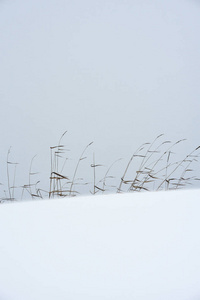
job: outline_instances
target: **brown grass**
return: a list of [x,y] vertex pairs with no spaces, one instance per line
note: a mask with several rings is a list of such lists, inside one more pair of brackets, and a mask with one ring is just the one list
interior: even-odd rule
[[[197,164],[200,152],[200,145],[180,160],[173,160],[175,147],[181,143],[185,142],[185,140],[179,140],[174,143],[168,140],[163,140],[163,134],[156,137],[153,142],[142,144],[132,155],[125,166],[122,175],[118,180],[116,176],[110,175],[111,170],[121,159],[116,160],[106,171],[102,179],[97,182],[97,176],[98,168],[104,166],[95,162],[95,155],[93,152],[93,161],[88,168],[88,174],[91,167],[93,171],[91,182],[84,182],[83,178],[77,178],[80,164],[87,159],[86,153],[93,142],[89,143],[83,150],[78,159],[72,175],[66,174],[66,166],[68,159],[68,151],[62,141],[67,131],[62,134],[57,145],[50,147],[50,166],[49,191],[39,187],[40,181],[34,181],[34,176],[39,173],[32,172],[32,166],[36,156],[32,158],[29,169],[29,174],[28,183],[18,187],[15,184],[17,163],[10,161],[10,148],[7,154],[7,190],[4,188],[4,195],[0,196],[0,202],[16,200],[15,193],[15,189],[21,189],[21,199],[30,197],[33,199],[41,198],[68,197],[73,197],[81,192],[77,189],[82,185],[89,185],[88,192],[93,194],[109,192],[115,192],[119,193],[126,192],[152,191],[178,189],[186,187],[193,184],[198,179],[194,174],[193,165]],[[110,184],[114,179],[119,181],[117,185]],[[11,175],[10,167],[14,168]],[[3,184],[0,187],[3,188]]]

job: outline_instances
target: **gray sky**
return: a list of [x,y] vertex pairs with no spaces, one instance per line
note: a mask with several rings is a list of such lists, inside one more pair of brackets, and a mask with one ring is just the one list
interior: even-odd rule
[[199,114],[200,110],[200,41],[199,37],[200,27],[200,1],[188,0],[151,0],[87,0],[83,1],[49,0],[22,0],[8,1],[0,1],[0,98],[1,152],[0,156],[1,168],[0,182],[6,182],[6,157],[8,149],[12,146],[12,159],[20,164],[18,170],[19,178],[27,178],[31,158],[36,154],[35,167],[42,177],[49,175],[49,147],[57,143],[61,134],[68,129],[65,142],[71,150],[70,157],[76,159],[86,144],[92,141],[96,142],[90,152],[95,151],[98,162],[108,165],[118,158],[123,157],[125,162],[141,143],[152,141],[159,133],[164,133],[167,139],[174,140],[185,138],[189,139],[179,150],[180,155],[194,149],[200,142],[199,134],[200,124]]

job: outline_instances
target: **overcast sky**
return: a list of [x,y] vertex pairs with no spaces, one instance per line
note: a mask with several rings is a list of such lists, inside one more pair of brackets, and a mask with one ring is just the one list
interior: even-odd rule
[[8,149],[12,145],[12,159],[20,163],[19,176],[27,178],[31,158],[37,153],[36,166],[44,177],[49,171],[49,147],[57,143],[61,134],[68,129],[65,142],[71,150],[71,158],[76,159],[86,144],[92,141],[96,142],[90,152],[95,151],[98,161],[107,165],[121,156],[126,160],[141,143],[152,141],[159,133],[164,133],[167,139],[174,140],[187,137],[187,141],[180,150],[180,155],[200,145],[200,83],[200,1],[196,0],[85,0],[61,1],[49,0],[18,0],[12,1],[0,0],[0,104],[1,151],[0,156],[1,168],[0,183],[6,180],[6,157]]

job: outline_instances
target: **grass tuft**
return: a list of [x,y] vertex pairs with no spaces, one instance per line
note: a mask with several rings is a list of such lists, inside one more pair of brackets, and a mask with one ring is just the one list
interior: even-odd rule
[[0,202],[19,200],[15,195],[15,190],[21,190],[21,199],[28,198],[35,199],[73,197],[81,193],[81,187],[88,186],[88,193],[94,194],[110,192],[114,193],[167,190],[175,190],[187,187],[200,180],[200,178],[194,176],[194,171],[193,167],[198,161],[200,153],[200,146],[197,147],[184,157],[178,160],[174,159],[176,146],[186,141],[184,138],[173,143],[169,140],[163,140],[164,135],[160,134],[153,141],[142,144],[132,155],[125,166],[121,176],[117,177],[110,174],[113,167],[121,161],[121,158],[113,162],[106,171],[102,179],[97,180],[97,176],[98,168],[104,166],[95,161],[95,154],[93,153],[92,163],[88,164],[88,174],[92,168],[91,177],[91,182],[85,181],[83,177],[77,177],[80,165],[85,161],[87,162],[88,158],[86,154],[93,142],[90,142],[83,150],[77,161],[72,175],[66,173],[66,166],[69,159],[68,154],[68,150],[62,141],[67,132],[66,130],[59,139],[58,144],[50,147],[50,164],[49,191],[39,187],[41,181],[33,179],[39,172],[33,172],[32,167],[36,154],[31,160],[28,178],[28,183],[20,186],[16,186],[16,171],[18,163],[12,162],[10,158],[11,147],[8,151],[6,164],[7,168],[7,191],[2,183],[0,184],[1,192],[3,188],[3,193],[0,197]]

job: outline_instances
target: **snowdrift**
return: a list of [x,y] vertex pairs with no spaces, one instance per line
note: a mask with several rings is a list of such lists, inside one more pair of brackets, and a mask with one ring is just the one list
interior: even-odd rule
[[196,300],[200,298],[200,190],[183,190],[185,191],[161,192],[154,192],[83,197],[58,200],[48,200],[13,203],[0,206],[0,300],[78,300],[162,300]]

